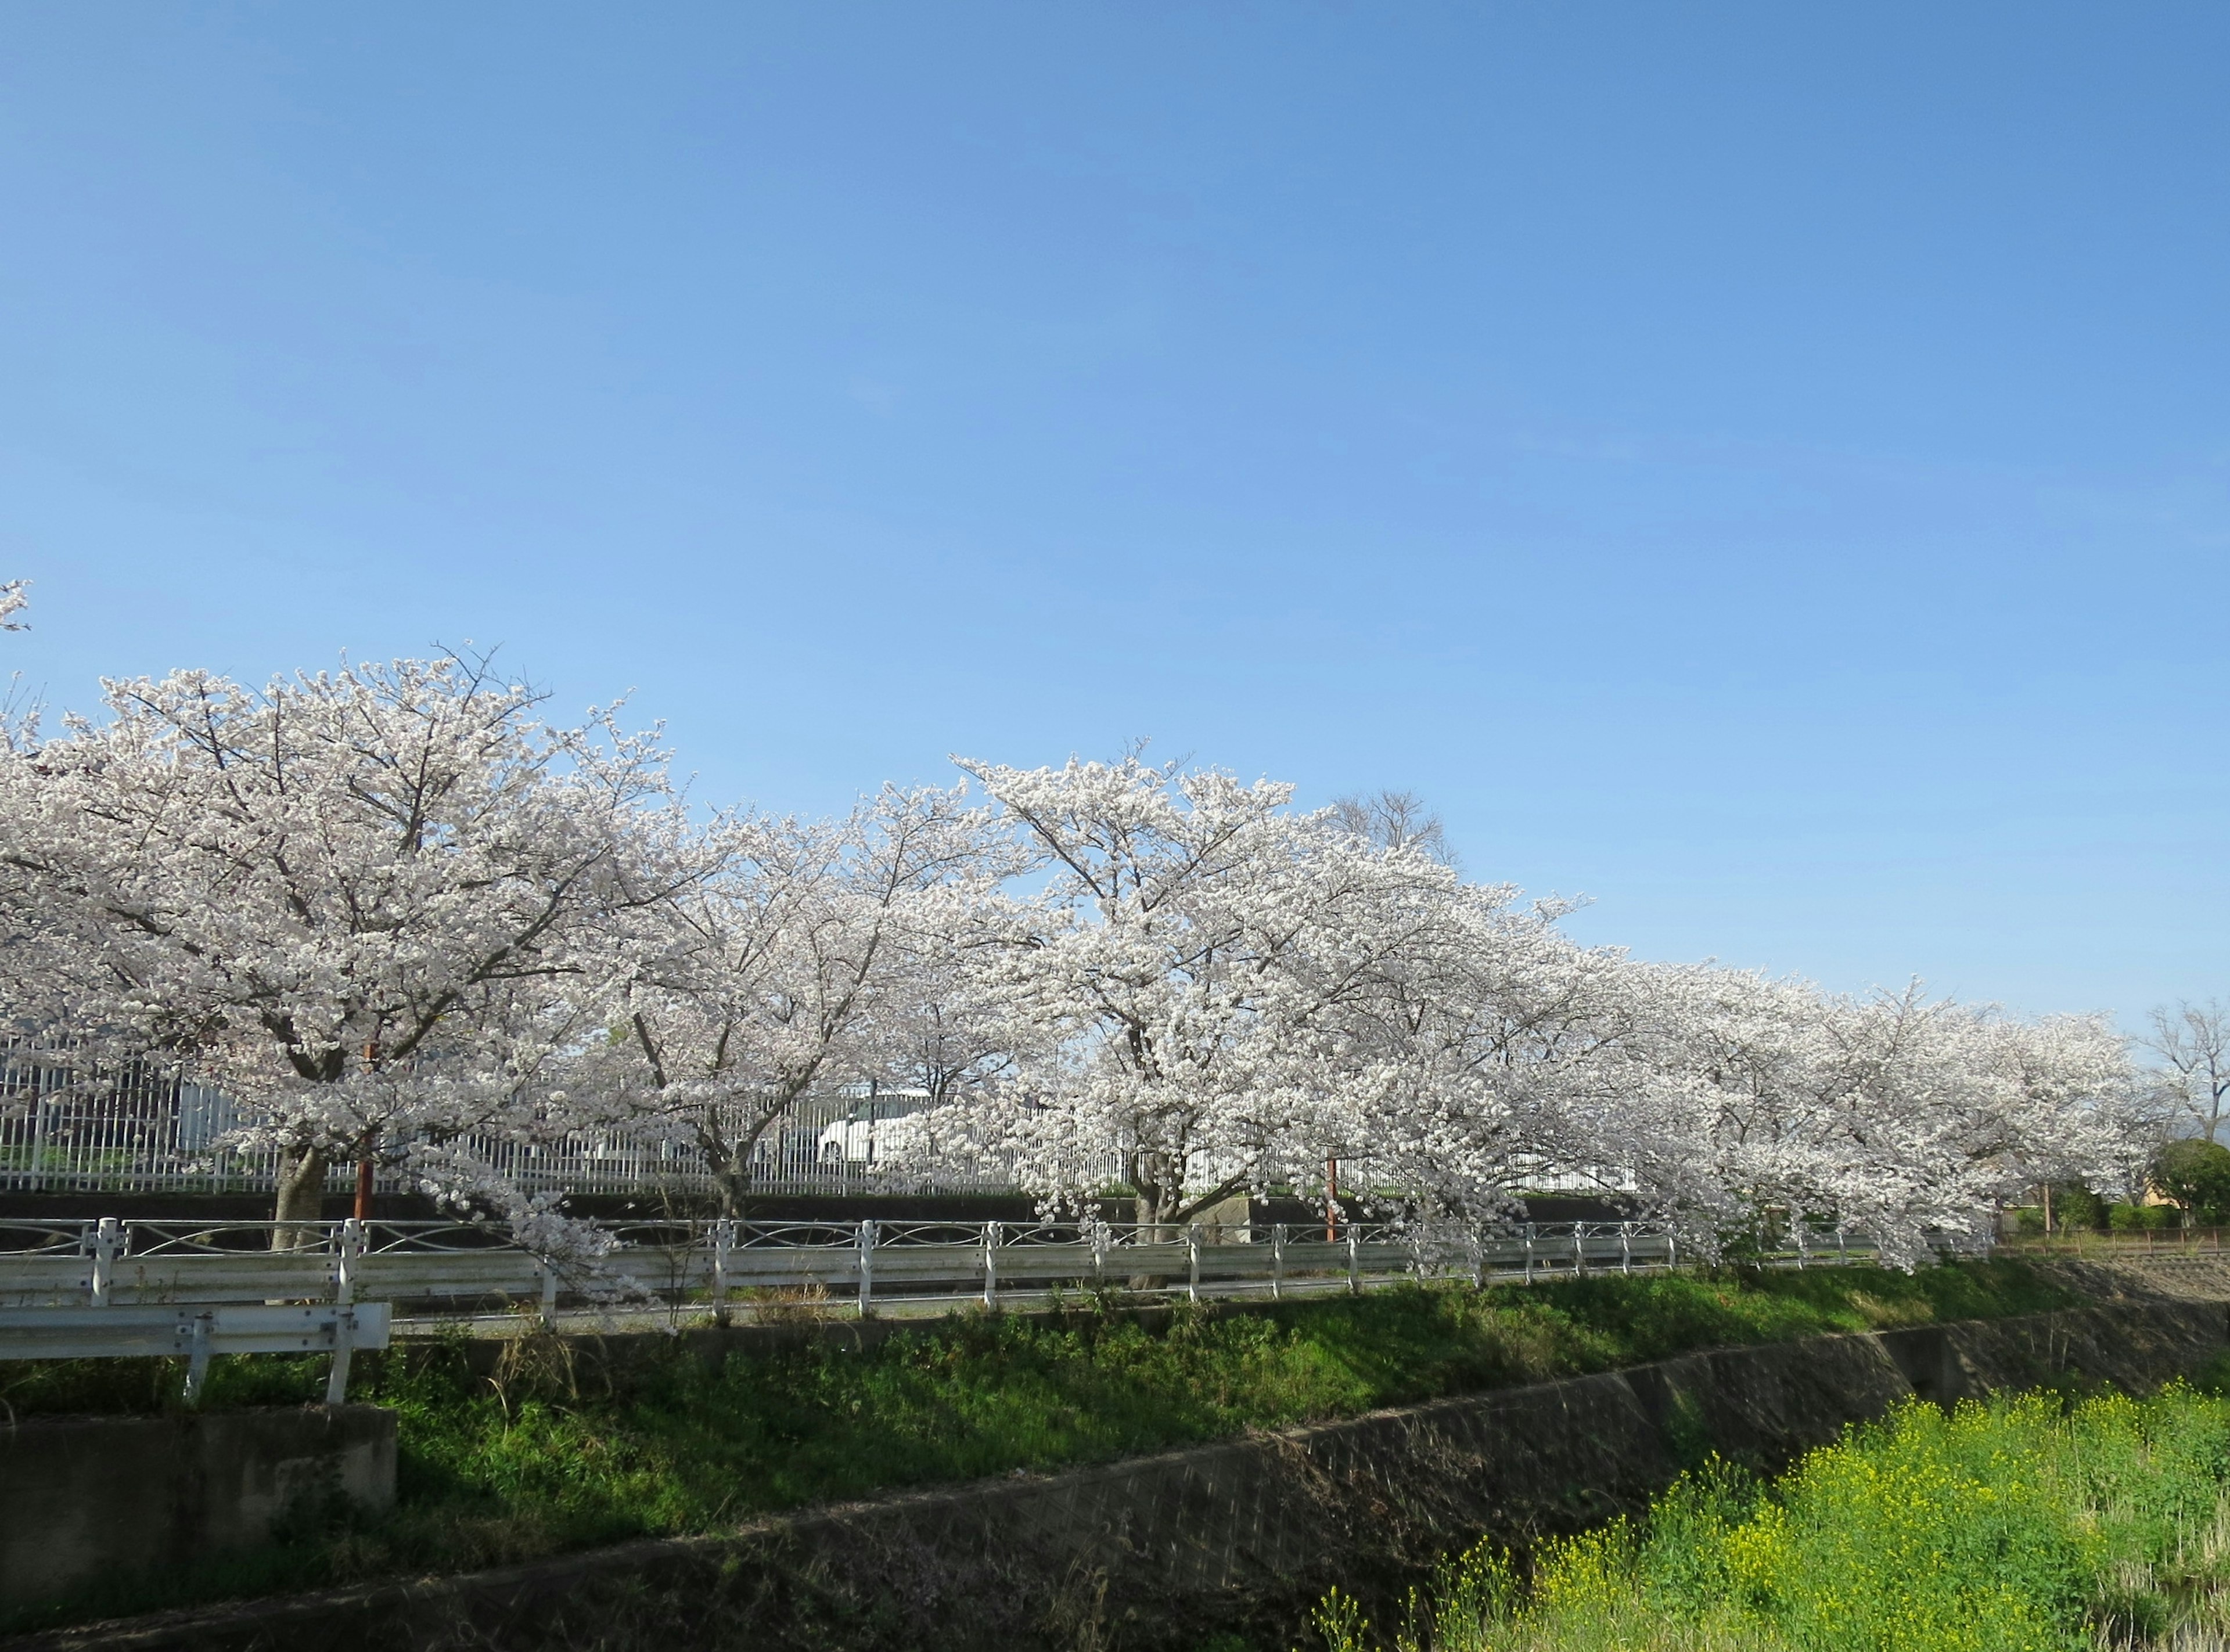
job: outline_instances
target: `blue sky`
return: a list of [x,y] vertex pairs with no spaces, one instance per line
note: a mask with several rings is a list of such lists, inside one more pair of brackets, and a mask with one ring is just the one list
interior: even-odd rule
[[2230,522],[2230,12],[2217,7],[1291,4],[16,6],[0,12],[0,572],[35,578],[35,627],[0,647],[58,705],[89,705],[99,677],[201,665],[245,676],[474,640],[579,705],[632,690],[641,717],[665,719],[704,796],[821,811],[884,779],[946,779],[952,751],[1023,764],[1115,751],[1125,739],[1331,794],[1403,785],[1440,807],[1473,874],[1595,898],[1574,928],[1656,958],[1715,957],[1856,988],[1920,974],[1938,989],[2034,1010],[2114,1008],[2230,991],[2223,636]]

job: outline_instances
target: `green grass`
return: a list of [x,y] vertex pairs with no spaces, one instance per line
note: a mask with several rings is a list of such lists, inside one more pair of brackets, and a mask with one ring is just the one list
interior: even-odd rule
[[2230,1405],[2213,1392],[2179,1386],[2148,1401],[2109,1395],[2072,1404],[2050,1392],[1963,1405],[1952,1417],[1918,1401],[1811,1456],[1768,1486],[1718,1463],[1679,1484],[1639,1526],[1624,1522],[1544,1548],[1524,1578],[1510,1559],[1486,1546],[1449,1561],[1392,1635],[1376,1636],[1353,1600],[1334,1592],[1314,1614],[1315,1641],[1332,1652],[2092,1652],[2093,1648],[2220,1647],[2230,1628]]
[[[539,1338],[520,1345],[495,1376],[474,1376],[461,1344],[361,1356],[353,1396],[398,1411],[398,1506],[374,1521],[332,1510],[303,1512],[287,1542],[226,1565],[119,1585],[0,1627],[26,1628],[102,1612],[332,1584],[398,1572],[468,1569],[640,1536],[711,1531],[758,1514],[900,1487],[1105,1460],[1449,1394],[1638,1363],[1688,1350],[1945,1319],[2042,1311],[2067,1304],[2067,1294],[2016,1263],[1990,1263],[1899,1274],[1875,1270],[1597,1278],[1524,1289],[1412,1288],[1240,1313],[1178,1312],[1163,1329],[1092,1310],[1036,1318],[979,1316],[903,1334],[866,1352],[829,1344],[709,1364],[680,1347],[606,1360]],[[0,1398],[14,1413],[160,1410],[178,1380],[171,1361],[112,1362],[0,1368]],[[216,1362],[209,1382],[212,1406],[307,1403],[322,1397],[323,1360],[248,1357]]]

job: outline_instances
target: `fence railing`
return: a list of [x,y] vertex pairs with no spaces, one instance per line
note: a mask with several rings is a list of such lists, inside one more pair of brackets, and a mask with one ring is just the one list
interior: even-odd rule
[[[0,1220],[0,1316],[11,1308],[381,1300],[440,1316],[510,1311],[524,1302],[551,1318],[562,1306],[649,1306],[715,1313],[813,1291],[863,1314],[976,1298],[994,1308],[1055,1292],[1144,1290],[1199,1296],[1350,1289],[1397,1279],[1517,1280],[1675,1266],[1682,1244],[1669,1228],[1641,1222],[1528,1225],[1495,1232],[1424,1233],[1373,1224],[1153,1226],[1112,1223],[661,1221],[598,1225],[608,1250],[602,1256],[551,1257],[518,1245],[496,1229],[463,1222],[206,1223],[107,1218],[74,1222]],[[1857,1234],[1806,1234],[1762,1261],[1791,1266],[1825,1265],[1871,1257],[1873,1246]]]
[[[970,1301],[994,1310],[1104,1291],[1204,1298],[1359,1291],[1404,1280],[1466,1279],[1473,1284],[1672,1268],[1682,1259],[1679,1237],[1666,1227],[1637,1222],[1534,1225],[1493,1232],[1424,1233],[1368,1224],[1149,1226],[1099,1223],[669,1221],[604,1225],[603,1256],[564,1259],[523,1248],[498,1230],[464,1222],[197,1223],[106,1218],[76,1222],[0,1221],[0,1360],[184,1354],[190,1404],[214,1353],[329,1352],[328,1403],[345,1398],[352,1349],[387,1346],[391,1315],[403,1310],[451,1321],[487,1314],[554,1327],[564,1308],[715,1317],[831,1301],[860,1315],[944,1309]],[[1773,1266],[1835,1265],[1870,1257],[1873,1247],[1858,1235],[1798,1231],[1788,1248],[1756,1259]]]
[[2078,1230],[2057,1233],[2012,1234],[1998,1240],[1999,1247],[2026,1254],[2129,1257],[2224,1254],[2224,1229],[2218,1227],[2179,1227],[2116,1232]]

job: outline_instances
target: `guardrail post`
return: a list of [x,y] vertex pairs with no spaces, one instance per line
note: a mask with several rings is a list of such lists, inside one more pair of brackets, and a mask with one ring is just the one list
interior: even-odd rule
[[91,1306],[106,1307],[111,1305],[113,1263],[119,1247],[121,1225],[118,1218],[112,1217],[100,1218],[94,1234],[90,1289]]
[[1525,1225],[1523,1244],[1524,1272],[1524,1282],[1530,1286],[1534,1281],[1534,1263],[1535,1225],[1529,1221]]
[[182,1402],[190,1408],[198,1405],[210,1360],[209,1335],[214,1310],[205,1310],[192,1316],[190,1323],[188,1369],[182,1392]]
[[1805,1270],[1808,1260],[1805,1230],[1802,1221],[1799,1220],[1793,1225],[1796,1260],[1795,1264],[1798,1270]]
[[1103,1288],[1106,1255],[1112,1243],[1112,1234],[1109,1225],[1103,1218],[1095,1216],[1092,1219],[1090,1230],[1095,1289]]
[[358,1218],[351,1218],[342,1221],[337,1237],[335,1266],[332,1277],[335,1303],[345,1306],[353,1302],[358,1279],[358,1261],[366,1250],[365,1225]]
[[1187,1241],[1189,1268],[1188,1296],[1189,1301],[1196,1302],[1199,1297],[1199,1282],[1201,1252],[1200,1225],[1196,1222],[1188,1225]]
[[983,1263],[984,1276],[983,1300],[986,1310],[996,1310],[998,1289],[996,1257],[1002,1225],[994,1220],[984,1225],[983,1245]]
[[1621,1249],[1621,1273],[1630,1275],[1632,1270],[1632,1223],[1621,1222],[1620,1225],[1620,1235]]
[[714,1221],[712,1231],[713,1256],[712,1294],[715,1324],[725,1325],[729,1321],[728,1302],[729,1299],[731,1257],[735,1238],[735,1225],[732,1219],[724,1218]]
[[538,1271],[541,1283],[539,1309],[540,1322],[545,1329],[554,1328],[558,1294],[558,1274],[547,1257],[538,1258]]
[[1286,1233],[1286,1224],[1278,1222],[1272,1228],[1272,1294],[1274,1300],[1281,1299]]
[[1574,1223],[1572,1230],[1572,1239],[1574,1259],[1574,1267],[1576,1276],[1584,1276],[1586,1273],[1586,1260],[1584,1246],[1585,1237],[1583,1223]]
[[1349,1287],[1350,1295],[1360,1293],[1360,1240],[1354,1223],[1349,1223],[1346,1229],[1349,1269]]
[[354,1308],[349,1306],[338,1306],[334,1323],[335,1342],[325,1402],[330,1406],[345,1404],[350,1375],[355,1322]]
[[1474,1289],[1482,1289],[1484,1282],[1484,1250],[1483,1237],[1475,1225],[1467,1229],[1466,1238],[1467,1250],[1471,1263],[1471,1273]]
[[1845,1230],[1839,1226],[1835,1233],[1839,1259],[1839,1265],[1848,1267],[1849,1260],[1847,1237]]
[[351,1370],[355,1326],[353,1307],[357,1282],[357,1260],[365,1251],[365,1224],[352,1217],[342,1222],[337,1239],[337,1258],[334,1278],[335,1342],[325,1403],[331,1406],[345,1404]]
[[858,1257],[858,1305],[860,1315],[862,1320],[871,1316],[873,1310],[873,1261],[878,1226],[873,1219],[863,1219],[859,1225],[857,1236]]

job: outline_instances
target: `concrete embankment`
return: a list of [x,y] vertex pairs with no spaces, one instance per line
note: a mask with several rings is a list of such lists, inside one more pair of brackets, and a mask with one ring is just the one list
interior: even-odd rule
[[1324,1425],[1049,1475],[1011,1478],[770,1519],[719,1537],[646,1542],[497,1572],[156,1617],[10,1641],[4,1652],[241,1652],[313,1645],[321,1652],[535,1649],[885,1652],[1097,1649],[1187,1652],[1221,1630],[1250,1631],[1261,1645],[1289,1645],[1300,1612],[1331,1583],[1374,1593],[1412,1578],[1437,1553],[1489,1533],[1515,1546],[1641,1508],[1684,1468],[1713,1450],[1769,1470],[1913,1395],[1942,1402],[2066,1377],[2142,1392],[2201,1366],[2230,1344],[2230,1314],[2220,1302],[2137,1301],[2050,1315],[1697,1353],[1631,1370],[1471,1396]]
[[153,1417],[35,1417],[0,1428],[0,1608],[45,1601],[105,1577],[153,1568],[178,1566],[265,1542],[290,1505],[332,1496],[377,1510],[393,1501],[396,1457],[396,1416],[382,1407],[352,1405]]

